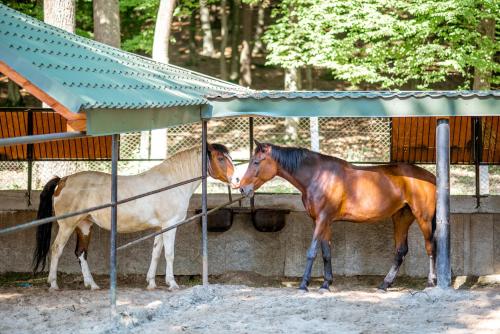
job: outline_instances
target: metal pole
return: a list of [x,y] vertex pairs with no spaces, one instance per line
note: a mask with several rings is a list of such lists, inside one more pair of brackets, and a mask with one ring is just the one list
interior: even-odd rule
[[117,224],[117,166],[119,151],[119,134],[112,134],[112,146],[111,183],[111,228],[110,251],[110,293],[111,315],[113,318],[117,315],[116,308],[116,283],[117,279],[116,264],[117,264],[116,257],[116,246]]
[[[254,149],[254,121],[253,117],[249,117],[249,159],[251,159]],[[250,200],[250,204],[251,212],[253,213],[255,209],[255,202],[254,197],[251,197]]]
[[481,121],[480,117],[473,117],[473,124],[474,146],[473,145],[474,152],[475,174],[475,184],[476,188],[475,190],[476,204],[476,208],[480,208],[480,200],[481,196],[480,189],[480,165],[482,154],[482,134]]
[[[32,194],[32,175],[33,159],[33,155],[34,147],[32,143],[28,144],[27,145],[27,153],[28,167],[27,174],[28,172],[27,188],[27,202],[28,206],[31,206],[32,202],[31,198]],[[28,136],[32,136],[33,134],[33,113],[32,111],[28,109],[27,111],[28,121],[27,128],[27,132]]]
[[58,140],[65,139],[70,139],[87,137],[85,132],[67,132],[63,133],[55,133],[38,135],[22,136],[16,137],[12,137],[0,139],[0,147],[17,145],[30,144],[42,142]]
[[450,158],[450,131],[448,119],[438,119],[437,123],[436,146],[436,160],[437,182],[436,224],[436,228],[435,235],[437,243],[437,285],[441,288],[447,288],[451,286],[450,248],[450,184],[449,180]]
[[204,286],[208,286],[208,243],[207,220],[207,170],[208,166],[207,161],[207,121],[203,120],[202,123],[202,281]]

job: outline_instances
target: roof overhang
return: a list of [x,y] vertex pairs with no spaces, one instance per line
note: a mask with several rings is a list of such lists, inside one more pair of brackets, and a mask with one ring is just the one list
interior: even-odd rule
[[165,128],[183,124],[198,122],[201,120],[201,106],[192,105],[190,106],[177,106],[168,108],[148,109],[122,109],[118,110],[108,109],[92,109],[87,111],[87,134],[92,135],[105,135],[119,133],[131,132]]
[[432,116],[439,117],[462,116],[500,116],[500,92],[496,91],[484,92],[465,91],[449,92],[389,92],[385,91],[359,92],[288,92],[270,91],[268,92],[256,92],[252,95],[225,97],[218,96],[209,97],[210,105],[203,110],[202,116],[207,119],[211,118],[249,116],[292,117],[416,117]]
[[[75,113],[65,106],[69,104],[64,104],[54,98],[51,93],[51,90],[42,90],[39,86],[38,80],[45,80],[49,82],[49,86],[56,90],[58,86],[57,82],[51,82],[50,78],[44,78],[39,75],[35,76],[31,81],[27,79],[17,71],[2,61],[0,61],[0,72],[5,75],[28,92],[47,105],[67,120],[67,127],[66,131],[86,131],[86,115],[83,113]],[[29,64],[25,64],[21,61],[14,61],[16,68],[23,68],[29,71],[31,70]],[[75,105],[75,103],[71,103],[68,105]],[[69,99],[74,101],[76,99]],[[68,103],[72,101],[67,101]]]

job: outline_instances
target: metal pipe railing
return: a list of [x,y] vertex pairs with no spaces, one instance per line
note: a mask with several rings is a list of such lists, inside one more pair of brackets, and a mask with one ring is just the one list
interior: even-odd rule
[[18,145],[39,143],[41,142],[61,140],[62,139],[71,139],[88,137],[85,132],[63,132],[61,133],[55,133],[36,135],[24,136],[4,138],[0,139],[0,147]]
[[[185,219],[175,224],[161,230],[157,232],[152,233],[137,239],[125,244],[118,247],[117,250],[122,250],[139,243],[169,231],[185,224],[203,216],[205,214],[202,212],[200,213]],[[227,202],[209,210],[206,213],[207,216],[225,207],[241,200],[246,197],[241,195],[241,197],[231,200]]]
[[[111,207],[114,204],[110,203],[104,204],[89,208],[80,210],[70,213],[64,214],[57,216],[49,217],[32,221],[24,224],[2,229],[0,231],[0,235],[13,233],[25,229],[34,227],[59,220],[68,218],[91,212]],[[175,184],[144,193],[124,199],[119,200],[115,203],[118,205],[125,203],[148,196],[190,183],[201,180],[203,177],[197,177],[195,178],[189,179]]]

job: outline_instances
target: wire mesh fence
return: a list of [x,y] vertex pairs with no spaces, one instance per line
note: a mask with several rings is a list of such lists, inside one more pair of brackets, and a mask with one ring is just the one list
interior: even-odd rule
[[[324,154],[332,155],[353,162],[364,164],[390,162],[391,128],[391,121],[387,118],[319,118],[317,132],[319,151]],[[131,175],[140,173],[161,162],[164,158],[191,147],[201,144],[201,124],[195,123],[161,130],[121,134],[120,139],[120,158],[118,166],[120,175]],[[316,137],[311,134],[310,118],[278,118],[256,117],[254,121],[254,138],[259,141],[288,146],[298,146],[310,148],[313,144],[310,139]],[[222,143],[228,147],[234,160],[248,160],[250,153],[249,118],[231,118],[220,120],[211,120],[208,129],[208,143]],[[82,171],[99,171],[109,173],[111,164],[109,160],[77,161],[33,161],[32,189],[40,189],[54,175],[63,176]],[[0,189],[27,189],[27,179],[28,163],[24,161],[0,161]],[[452,166],[451,172],[452,194],[475,194],[474,166]],[[263,192],[296,192],[293,186],[278,178],[262,187]],[[496,182],[499,177],[499,166],[490,166],[490,194],[500,194],[500,182]],[[227,192],[226,186],[216,182],[209,182],[209,190],[213,192]],[[241,164],[236,172],[241,175],[247,166]],[[433,169],[434,165],[429,165],[425,168]]]

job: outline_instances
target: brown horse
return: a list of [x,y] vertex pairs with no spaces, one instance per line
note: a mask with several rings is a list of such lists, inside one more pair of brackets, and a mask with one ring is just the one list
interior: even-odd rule
[[299,289],[306,291],[311,277],[311,269],[319,247],[321,246],[324,264],[324,282],[320,288],[328,290],[332,280],[332,272],[330,242],[331,236],[330,222],[339,220],[363,223],[377,222],[391,217],[394,224],[394,235],[396,252],[393,265],[379,288],[385,290],[391,286],[408,251],[407,236],[410,225],[416,220],[424,236],[426,249],[430,262],[430,269],[428,277],[428,286],[435,286],[435,249],[433,235],[435,224],[436,190],[434,175],[420,167],[408,164],[395,164],[366,167],[355,166],[341,159],[313,152],[303,148],[282,147],[267,143],[256,142],[255,152],[250,161],[249,166],[240,184],[240,192],[247,196],[253,196],[255,190],[276,176],[286,179],[302,193],[302,201],[315,225],[312,242],[307,252],[307,262],[304,275]]

